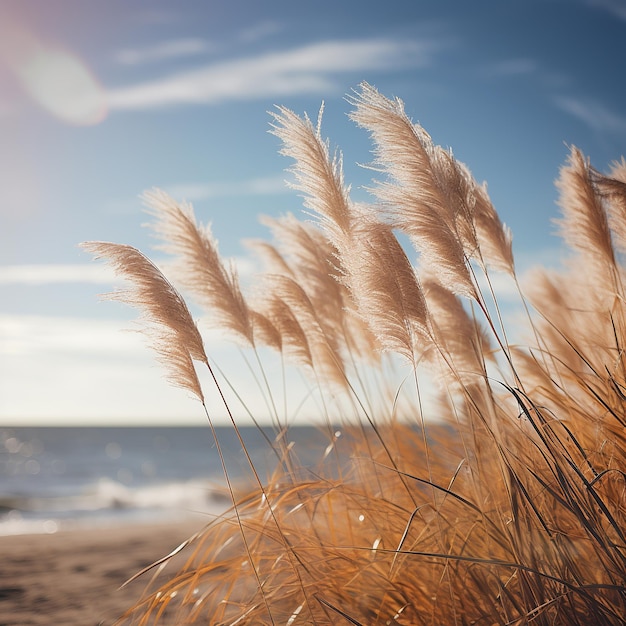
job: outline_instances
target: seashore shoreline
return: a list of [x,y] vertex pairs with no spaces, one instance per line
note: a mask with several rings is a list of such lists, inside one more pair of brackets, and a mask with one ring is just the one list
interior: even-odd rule
[[134,523],[123,525],[65,530],[50,534],[36,534],[0,536],[0,626],[22,626],[60,624],[68,626],[110,626],[140,597],[151,577],[149,573],[121,589],[121,585],[140,570],[166,555],[202,528],[207,520],[192,518],[178,522]]

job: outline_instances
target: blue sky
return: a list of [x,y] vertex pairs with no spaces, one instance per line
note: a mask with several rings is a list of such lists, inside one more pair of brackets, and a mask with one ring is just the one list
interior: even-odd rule
[[[155,185],[193,203],[200,220],[211,221],[224,256],[243,257],[242,239],[264,235],[256,216],[300,211],[299,197],[283,185],[289,163],[278,154],[279,141],[269,133],[269,111],[278,104],[315,116],[322,101],[326,102],[323,131],[344,153],[346,177],[357,199],[365,199],[370,173],[357,165],[370,161],[368,137],[348,120],[345,96],[365,79],[386,95],[402,98],[411,117],[471,168],[476,178],[488,182],[490,195],[503,220],[512,228],[517,261],[522,270],[535,262],[555,263],[560,251],[551,220],[557,215],[554,181],[572,143],[584,151],[599,170],[626,154],[626,91],[623,64],[626,54],[626,4],[623,0],[397,1],[290,2],[87,0],[0,0],[0,327],[0,423],[105,423],[203,420],[200,409],[179,390],[169,390],[147,349],[135,334],[120,332],[135,314],[118,304],[97,302],[96,294],[114,287],[109,274],[76,247],[79,242],[94,239],[129,243],[150,252],[140,194]],[[213,353],[227,365],[232,356],[217,335]]]

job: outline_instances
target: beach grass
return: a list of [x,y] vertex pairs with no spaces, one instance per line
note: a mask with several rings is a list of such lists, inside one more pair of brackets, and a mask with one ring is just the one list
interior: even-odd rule
[[[145,331],[172,381],[197,397],[212,427],[199,372],[218,390],[234,430],[244,390],[231,388],[211,356],[181,294],[188,294],[251,355],[271,413],[276,437],[267,439],[276,454],[276,470],[270,477],[255,475],[250,492],[232,491],[232,508],[193,536],[182,548],[188,560],[164,583],[151,587],[121,619],[124,623],[297,624],[564,624],[623,624],[626,619],[626,360],[626,309],[622,260],[626,247],[626,161],[616,162],[608,173],[600,172],[573,146],[557,180],[561,211],[558,229],[570,252],[561,269],[536,268],[531,275],[517,276],[509,230],[502,224],[483,184],[406,115],[403,103],[364,83],[350,97],[351,119],[371,136],[374,150],[372,204],[354,203],[343,177],[341,157],[322,136],[321,125],[280,107],[272,115],[272,129],[292,162],[293,185],[304,197],[305,220],[288,216],[265,220],[274,238],[252,246],[265,268],[253,293],[243,293],[234,265],[221,259],[210,227],[197,223],[192,208],[155,189],[146,195],[156,236],[176,259],[175,287],[145,255],[130,246],[99,242],[85,244],[88,250],[112,263],[130,286],[113,296],[140,307]],[[306,375],[329,441],[316,468],[302,468],[289,441],[289,421],[278,408],[278,385],[264,377],[263,350],[268,347],[280,354],[287,368],[300,368]],[[498,294],[497,285],[506,285],[507,303]],[[167,567],[167,558],[142,575]],[[509,300],[516,293],[514,314]]]

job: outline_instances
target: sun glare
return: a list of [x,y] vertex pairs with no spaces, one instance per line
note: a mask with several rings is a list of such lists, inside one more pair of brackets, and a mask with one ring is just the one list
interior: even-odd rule
[[35,101],[47,111],[64,122],[77,125],[91,125],[99,123],[106,117],[107,109],[104,91],[81,60],[70,53],[62,51],[42,48],[16,69],[24,88]]
[[43,109],[58,119],[68,124],[82,126],[98,124],[105,119],[108,110],[105,91],[86,65],[77,55],[40,41],[34,33],[28,31],[20,24],[14,22],[10,24],[4,24],[0,34],[3,40],[0,44],[0,60],[17,78],[24,91]]

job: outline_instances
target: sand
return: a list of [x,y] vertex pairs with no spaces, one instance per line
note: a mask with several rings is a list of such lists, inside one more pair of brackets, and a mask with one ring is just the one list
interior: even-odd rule
[[24,535],[0,537],[0,626],[14,626],[62,624],[68,626],[110,625],[140,596],[148,579],[140,579],[120,591],[119,586],[138,571],[168,553],[195,532],[202,528],[202,523],[195,520],[175,524],[137,525],[109,528],[84,529],[45,535]]

